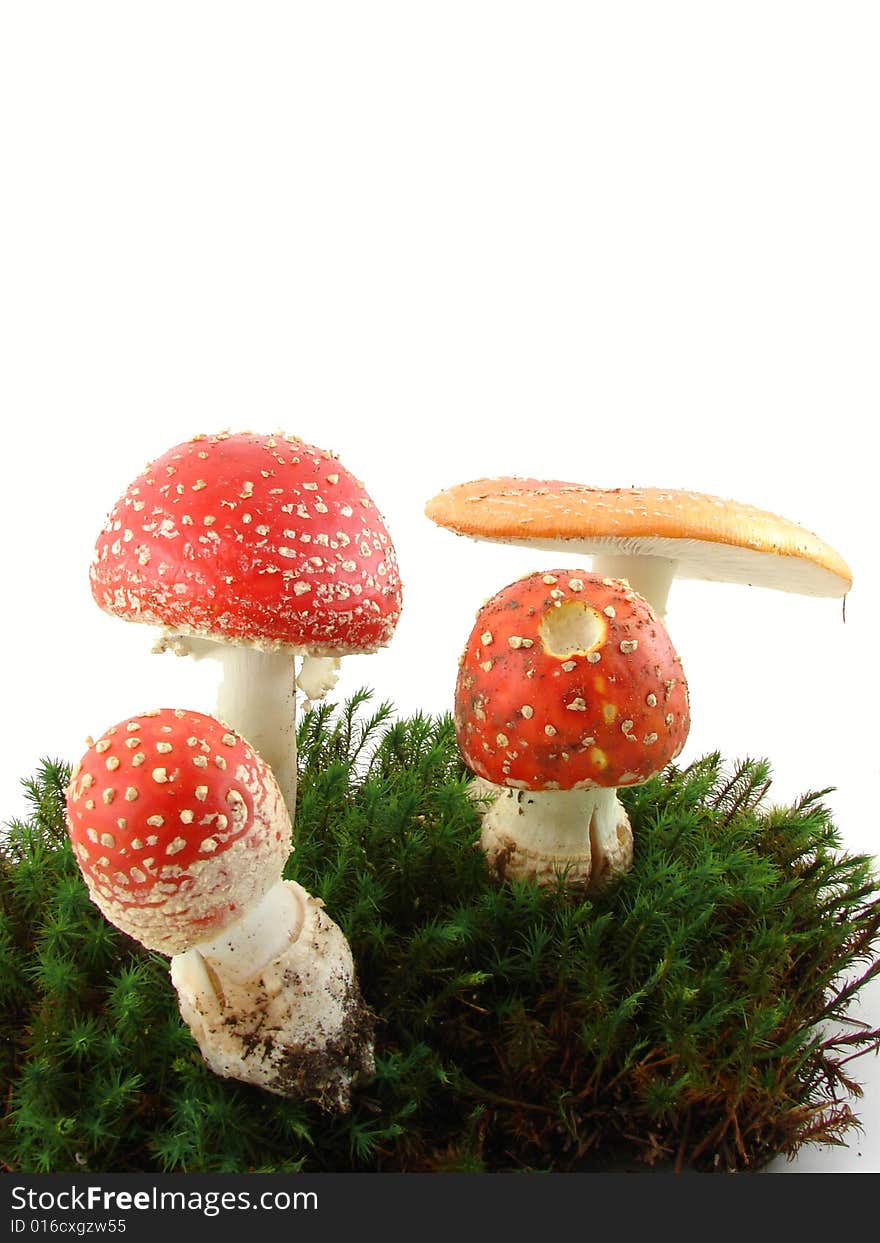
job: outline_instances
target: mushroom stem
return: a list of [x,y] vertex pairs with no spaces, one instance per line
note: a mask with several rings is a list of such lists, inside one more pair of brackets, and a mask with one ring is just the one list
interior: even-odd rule
[[298,939],[302,931],[308,896],[300,886],[280,880],[241,919],[225,928],[216,938],[198,943],[195,947],[204,959],[209,961],[218,973],[240,981],[250,979]]
[[302,690],[309,704],[324,697],[335,685],[339,675],[340,659],[336,657],[320,657],[304,654],[298,677],[295,668],[296,656],[292,649],[270,651],[188,635],[170,634],[160,639],[153,651],[172,650],[176,655],[219,660],[223,671],[216,698],[216,715],[243,736],[272,768],[292,821],[295,815],[297,788],[296,710],[296,688]]
[[[564,874],[569,885],[597,887],[628,869],[632,861],[632,836],[629,821],[614,788],[598,788],[544,791],[526,791],[495,786],[498,792],[484,816],[481,843],[490,863],[504,879],[531,879],[539,884],[553,884],[560,873]],[[478,797],[484,798],[492,794],[490,783],[482,781]]]
[[272,768],[292,821],[295,815],[297,784],[295,656],[289,651],[269,652],[226,644],[212,644],[223,666],[223,676],[217,692],[216,715],[243,736]]
[[217,1074],[251,1083],[283,1096],[303,1096],[328,1108],[348,1110],[352,1086],[374,1072],[372,1018],[359,993],[350,948],[340,928],[322,911],[322,904],[294,882],[280,881],[244,917],[211,941],[201,942],[171,960],[171,977],[178,994],[181,1015],[189,1026],[209,1067]]
[[253,647],[215,641],[201,637],[175,634],[162,638],[154,650],[159,651],[170,649],[178,655],[219,660],[222,666],[222,676],[217,693],[215,715],[244,737],[272,769],[292,821],[295,813],[297,785],[296,716],[296,682],[295,655],[292,650],[266,651]]
[[668,594],[674,578],[677,564],[675,560],[656,556],[616,554],[601,554],[593,557],[592,570],[598,576],[626,580],[632,589],[644,597],[651,605],[662,621],[665,617]]
[[591,791],[595,795],[605,796],[595,798],[590,810],[589,833],[592,860],[591,889],[597,890],[629,871],[633,862],[633,838],[629,818],[618,797],[614,788]]

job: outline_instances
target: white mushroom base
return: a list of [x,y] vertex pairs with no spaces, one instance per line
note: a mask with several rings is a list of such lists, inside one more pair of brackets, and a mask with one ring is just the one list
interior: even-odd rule
[[372,1016],[360,996],[349,946],[339,927],[323,912],[321,903],[294,882],[279,881],[253,912],[212,942],[203,942],[171,960],[171,978],[178,993],[180,1013],[194,1035],[206,1063],[214,1073],[257,1085],[278,1095],[308,1099],[328,1110],[348,1111],[352,1087],[373,1074]]
[[495,795],[483,818],[481,844],[490,864],[502,879],[528,879],[540,885],[556,884],[561,877],[568,887],[596,890],[628,871],[633,861],[633,842],[630,821],[613,788],[538,792],[495,787],[481,779],[473,797],[483,799]]

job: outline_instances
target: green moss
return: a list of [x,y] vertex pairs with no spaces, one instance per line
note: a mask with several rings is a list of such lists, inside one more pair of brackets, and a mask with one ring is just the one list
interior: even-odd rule
[[107,924],[88,900],[63,828],[64,764],[46,762],[28,788],[33,813],[9,827],[0,862],[0,1065],[6,1116],[0,1132],[0,1161],[17,1170],[566,1170],[592,1168],[608,1161],[663,1161],[707,1169],[754,1168],[807,1142],[839,1143],[856,1123],[848,1061],[880,1046],[880,1033],[845,1024],[849,1002],[880,966],[874,957],[880,923],[880,888],[867,858],[844,855],[821,795],[808,795],[789,808],[768,804],[768,764],[748,761],[727,769],[716,755],[624,793],[637,841],[635,867],[615,888],[589,902],[522,884],[497,887],[477,845],[479,830],[448,718],[394,721],[387,704],[372,713],[364,691],[343,707],[319,706],[300,727],[301,778],[295,851],[287,871],[322,899],[351,940],[365,997],[378,1016],[376,1078],[358,1094],[351,1114],[336,1118],[208,1073],[179,1017],[165,959],[143,950]]

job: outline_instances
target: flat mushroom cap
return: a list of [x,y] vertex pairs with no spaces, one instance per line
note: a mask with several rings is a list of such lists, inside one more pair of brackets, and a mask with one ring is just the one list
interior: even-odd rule
[[617,787],[641,783],[660,770],[683,749],[690,723],[686,680],[665,627],[648,603],[625,583],[580,571],[558,570],[528,575],[504,588],[482,607],[459,664],[454,715],[457,739],[466,764],[479,776],[495,784],[531,790]]
[[604,489],[554,480],[506,477],[466,482],[443,491],[428,502],[425,511],[430,520],[461,535],[558,551],[565,548],[578,555],[656,556],[675,562],[678,577],[753,584],[814,596],[845,596],[852,584],[852,574],[841,556],[820,538],[795,523],[751,506],[695,492],[644,488]]
[[165,709],[135,715],[108,729],[88,750],[74,769],[67,791],[67,822],[70,839],[93,901],[109,921],[150,949],[173,955],[217,934],[263,896],[280,877],[291,848],[291,825],[279,788],[268,766],[241,737],[213,718],[197,712]]
[[169,450],[135,479],[111,512],[97,543],[90,572],[92,595],[102,609],[127,620],[140,621],[179,633],[273,650],[285,649],[326,656],[372,651],[390,641],[401,610],[401,585],[394,548],[381,515],[361,484],[329,453],[292,436],[223,433],[196,437]]

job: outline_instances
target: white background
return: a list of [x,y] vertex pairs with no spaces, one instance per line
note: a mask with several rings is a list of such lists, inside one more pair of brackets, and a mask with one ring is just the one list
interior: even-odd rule
[[[90,600],[86,566],[105,513],[147,460],[198,431],[282,428],[338,452],[382,508],[397,546],[406,586],[405,613],[390,649],[348,661],[340,691],[368,683],[403,712],[449,709],[457,659],[480,601],[523,572],[550,566],[545,555],[460,540],[426,522],[421,507],[441,487],[483,474],[538,474],[597,484],[683,486],[752,502],[804,523],[842,551],[856,576],[847,606],[746,588],[677,583],[667,619],[689,677],[694,722],[685,760],[711,749],[773,758],[778,801],[825,786],[849,850],[877,848],[877,656],[876,449],[880,186],[878,155],[880,16],[872,3],[398,3],[29,3],[4,5],[0,22],[0,351],[3,687],[1,819],[23,810],[18,782],[45,753],[77,759],[86,736],[147,705],[212,707],[213,668],[149,654],[151,632],[104,616]],[[880,1170],[880,1065],[868,1058],[849,1067],[866,1083],[862,1134],[843,1150],[811,1150],[785,1169]],[[880,991],[872,991],[861,1017],[880,1023]]]

